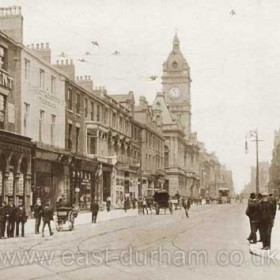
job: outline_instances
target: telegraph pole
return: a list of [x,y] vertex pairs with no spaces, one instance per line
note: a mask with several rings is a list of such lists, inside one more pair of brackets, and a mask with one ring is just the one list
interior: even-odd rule
[[261,142],[264,140],[260,140],[259,137],[258,133],[258,129],[257,129],[253,131],[249,131],[246,136],[246,145],[245,147],[246,153],[248,149],[247,144],[247,138],[254,137],[255,139],[250,141],[256,142],[256,194],[260,193],[259,192],[259,142]]

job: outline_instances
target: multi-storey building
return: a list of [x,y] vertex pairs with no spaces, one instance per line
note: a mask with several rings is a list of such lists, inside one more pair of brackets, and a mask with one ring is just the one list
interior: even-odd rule
[[190,196],[198,192],[199,186],[199,149],[196,137],[191,131],[191,121],[190,80],[190,69],[185,59],[180,50],[179,40],[176,34],[173,41],[173,48],[168,58],[163,65],[163,73],[162,80],[163,92],[157,94],[153,104],[153,108],[156,118],[157,123],[162,127],[165,143],[168,148],[168,158],[166,158],[166,174],[168,181],[170,195],[174,195],[178,192],[184,196]]
[[141,156],[142,182],[141,180],[142,188],[142,195],[147,196],[152,196],[155,191],[163,189],[165,181],[164,160],[164,140],[160,126],[155,120],[154,112],[144,97],[140,97],[140,101],[138,106],[135,106],[134,114],[135,120],[142,124],[141,136],[140,134],[141,144]]
[[21,203],[29,207],[31,196],[31,185],[32,173],[31,158],[33,146],[29,137],[21,136],[21,83],[20,71],[21,65],[21,49],[22,31],[14,32],[14,24],[10,23],[15,20],[15,27],[22,27],[22,16],[19,8],[14,7],[12,8],[2,8],[0,16],[0,29],[4,32],[0,32],[0,201],[12,201],[17,205]]

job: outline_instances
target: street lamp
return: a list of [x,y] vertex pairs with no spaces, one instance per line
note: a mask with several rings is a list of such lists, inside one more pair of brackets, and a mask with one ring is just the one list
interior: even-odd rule
[[256,194],[260,193],[259,192],[259,158],[258,160],[259,154],[259,150],[258,143],[264,140],[260,140],[258,134],[258,130],[257,128],[254,130],[250,130],[252,131],[247,132],[245,139],[245,151],[247,154],[248,150],[248,144],[247,140],[251,138],[251,139],[253,138],[254,139],[250,141],[256,142]]

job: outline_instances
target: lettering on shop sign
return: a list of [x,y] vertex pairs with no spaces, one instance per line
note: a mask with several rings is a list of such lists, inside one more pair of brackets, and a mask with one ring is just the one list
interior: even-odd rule
[[13,78],[11,77],[7,74],[1,70],[0,71],[0,85],[3,87],[7,88],[11,90],[13,86]]
[[53,109],[57,109],[57,105],[58,106],[63,103],[62,102],[59,98],[47,92],[41,91],[40,90],[40,95],[39,100],[40,98],[40,103],[48,107]]

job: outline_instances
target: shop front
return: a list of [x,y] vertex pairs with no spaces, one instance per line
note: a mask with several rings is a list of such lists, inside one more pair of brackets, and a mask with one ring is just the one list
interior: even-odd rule
[[9,132],[0,129],[0,201],[12,202],[16,205],[22,204],[25,205],[27,211],[30,212],[30,200],[32,199],[31,188],[31,157],[33,146],[30,138],[25,137]]

